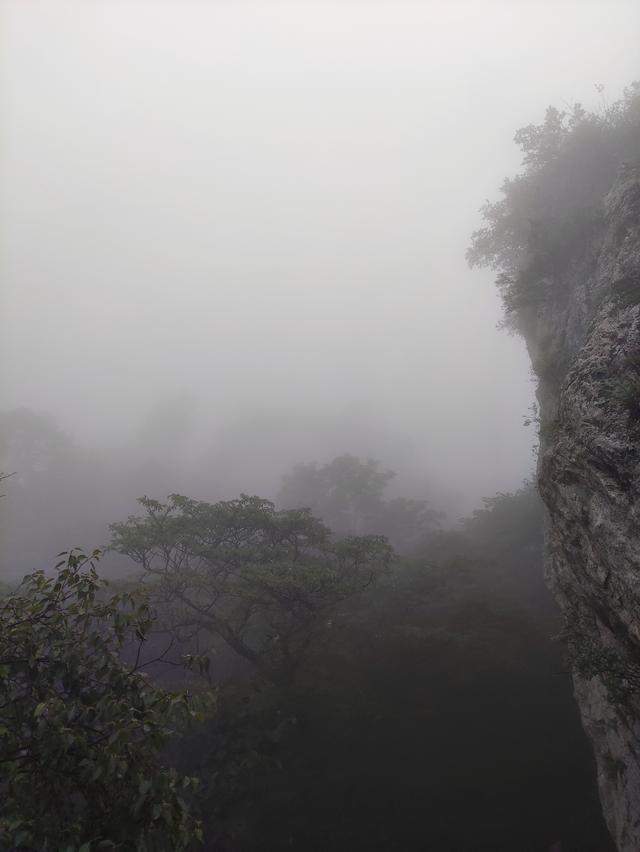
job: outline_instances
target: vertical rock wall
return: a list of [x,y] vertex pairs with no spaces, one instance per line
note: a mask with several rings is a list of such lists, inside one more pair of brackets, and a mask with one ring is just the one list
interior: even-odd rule
[[620,851],[640,851],[640,172],[626,167],[605,200],[603,218],[570,267],[540,283],[545,295],[541,303],[525,312],[522,325],[534,368],[539,377],[540,430],[539,487],[548,511],[548,581],[566,617],[574,665],[574,685],[585,728],[593,743],[598,769],[598,781],[605,817]]

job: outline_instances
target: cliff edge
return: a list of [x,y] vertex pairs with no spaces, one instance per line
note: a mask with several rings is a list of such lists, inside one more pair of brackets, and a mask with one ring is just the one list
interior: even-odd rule
[[505,306],[505,325],[524,337],[538,381],[539,439],[538,486],[547,509],[547,579],[564,615],[564,636],[583,722],[595,752],[604,816],[620,852],[640,851],[640,83],[633,83],[620,101],[596,113],[588,113],[577,103],[569,112],[548,108],[543,124],[524,127],[514,137],[523,152],[523,172],[503,182],[501,199],[482,208],[483,226],[474,233],[467,257],[471,265],[486,265],[498,272],[497,284]]
[[632,852],[640,847],[640,168],[623,167],[605,202],[601,225],[578,260],[558,278],[546,281],[545,300],[522,316],[522,330],[539,380],[540,434],[538,477],[540,491],[549,513],[547,579],[564,613],[576,694],[585,728],[593,743],[598,767],[598,781],[605,818],[619,849]]

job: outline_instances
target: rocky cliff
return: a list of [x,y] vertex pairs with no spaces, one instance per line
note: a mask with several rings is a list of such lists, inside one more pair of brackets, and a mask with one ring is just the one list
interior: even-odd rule
[[521,314],[521,325],[539,381],[540,428],[539,487],[548,511],[548,581],[565,615],[576,695],[586,730],[592,741],[597,761],[599,786],[605,817],[620,851],[640,851],[640,169],[623,166],[605,199],[600,218],[568,267],[539,281],[540,298]]

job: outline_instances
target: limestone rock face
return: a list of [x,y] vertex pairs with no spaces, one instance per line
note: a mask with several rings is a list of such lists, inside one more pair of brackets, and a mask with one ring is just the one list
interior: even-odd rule
[[604,213],[577,258],[554,277],[539,283],[545,296],[525,312],[522,325],[535,371],[539,377],[540,434],[539,487],[548,511],[548,581],[575,635],[574,687],[585,728],[593,743],[598,769],[598,781],[605,817],[614,839],[622,852],[639,852],[640,843],[640,170],[624,168],[605,200]]

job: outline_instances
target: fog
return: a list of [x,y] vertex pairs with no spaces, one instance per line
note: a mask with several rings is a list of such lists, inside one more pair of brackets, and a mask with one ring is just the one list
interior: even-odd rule
[[[613,852],[612,832],[635,849],[628,794],[637,776],[632,735],[640,669],[619,596],[633,558],[619,520],[627,472],[615,447],[631,448],[640,420],[640,362],[633,347],[603,344],[615,321],[625,334],[639,309],[633,254],[635,167],[640,148],[640,9],[637,0],[341,0],[0,0],[0,826],[0,849],[140,849],[227,852],[515,852]],[[542,412],[521,329],[533,340],[554,339],[554,351],[536,353]],[[572,366],[569,352],[599,298],[600,322]],[[538,428],[545,448],[541,491],[553,515],[546,555],[545,508],[535,480]],[[619,560],[598,561],[609,510],[609,533]],[[583,451],[575,411],[595,414]]]
[[16,2],[2,3],[2,318],[1,355],[2,407],[46,413],[87,452],[107,458],[126,447],[148,466],[136,479],[120,454],[111,473],[125,508],[150,486],[217,497],[246,491],[272,495],[290,465],[349,453],[376,458],[399,473],[396,488],[458,513],[470,509],[483,495],[516,488],[533,469],[533,431],[522,426],[534,393],[523,341],[495,328],[502,317],[491,274],[468,270],[463,256],[471,233],[480,223],[479,207],[519,165],[514,129],[542,117],[548,103],[597,107],[603,97],[614,100],[637,71],[638,10],[636,2],[345,2]]

